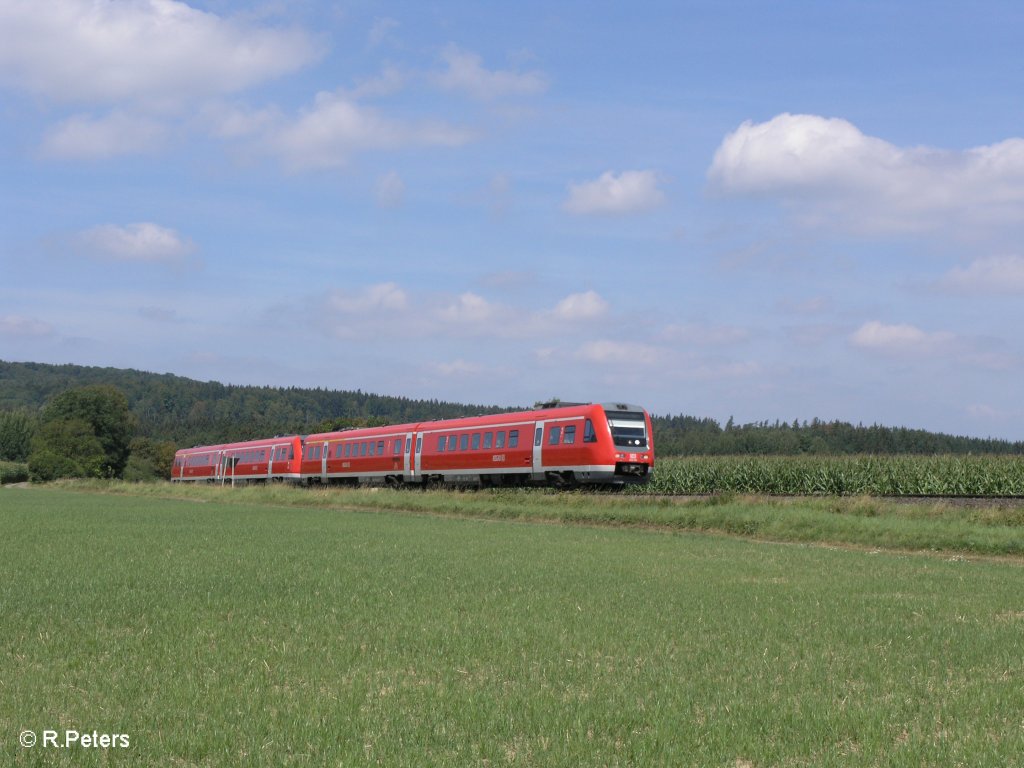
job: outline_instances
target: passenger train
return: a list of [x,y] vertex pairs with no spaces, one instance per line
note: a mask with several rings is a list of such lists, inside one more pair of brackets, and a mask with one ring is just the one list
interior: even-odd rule
[[544,484],[566,487],[580,485],[622,485],[648,482],[654,469],[654,446],[650,416],[642,407],[621,403],[597,404],[554,404],[536,410],[379,427],[351,429],[300,436],[296,435],[177,450],[171,481],[224,483],[287,482],[302,484],[432,485],[445,484],[492,486]]

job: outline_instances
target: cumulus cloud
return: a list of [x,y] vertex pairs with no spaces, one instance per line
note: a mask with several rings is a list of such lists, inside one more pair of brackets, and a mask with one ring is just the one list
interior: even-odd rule
[[664,201],[664,194],[658,187],[658,176],[652,169],[651,170],[625,171],[617,175],[610,171],[604,173],[596,180],[569,185],[569,195],[564,205],[565,210],[575,214],[625,214],[646,211],[661,205]]
[[594,291],[588,291],[583,293],[571,294],[558,302],[554,309],[554,314],[556,318],[567,321],[590,320],[604,315],[608,310],[609,306],[607,301]]
[[711,325],[699,323],[689,323],[685,324],[673,324],[665,327],[662,332],[662,337],[667,341],[692,345],[717,347],[739,343],[747,340],[750,334],[748,330],[740,327],[725,325]]
[[391,37],[392,33],[399,25],[398,21],[389,17],[376,17],[368,34],[368,45],[372,48],[379,46]]
[[297,30],[261,27],[198,10],[176,0],[124,0],[120,2],[97,2],[93,0],[50,0],[44,6],[33,0],[9,0],[0,5],[0,80],[5,86],[34,93],[59,102],[111,104],[126,101],[157,103],[235,92],[297,70],[319,56],[320,48],[307,34]]
[[180,263],[195,250],[194,244],[172,229],[149,222],[141,222],[123,226],[110,224],[98,226],[84,231],[74,237],[76,242],[90,257],[107,260],[143,263]]
[[522,96],[540,93],[547,89],[547,77],[540,71],[518,72],[507,70],[489,70],[483,67],[480,55],[462,50],[454,45],[449,45],[442,52],[441,57],[448,67],[443,71],[434,75],[433,79],[436,85],[445,90],[460,91],[480,100],[489,101],[508,96]]
[[950,225],[1005,223],[1018,224],[1024,210],[1024,139],[1016,138],[959,152],[925,147],[902,147],[865,134],[847,120],[810,115],[782,114],[764,123],[745,122],[722,140],[707,174],[712,188],[722,195],[774,198],[789,204],[810,223],[837,223],[871,232],[939,230]]
[[941,366],[953,366],[970,369],[983,369],[1003,373],[1012,370],[1019,370],[1024,361],[1001,340],[983,336],[965,336],[946,331],[927,331],[910,324],[887,324],[877,321],[868,321],[848,337],[852,345],[866,351],[897,359],[914,359],[919,363],[926,360]]
[[378,178],[375,188],[375,195],[378,205],[387,208],[394,208],[400,206],[404,200],[405,190],[405,183],[396,171],[392,171]]
[[407,293],[393,282],[388,282],[369,286],[359,291],[351,292],[338,290],[331,293],[328,298],[328,305],[330,309],[336,312],[349,315],[363,314],[380,310],[387,311],[404,311],[408,305]]
[[0,316],[0,336],[15,339],[26,339],[42,337],[52,334],[53,328],[49,324],[34,318],[18,315]]
[[457,146],[472,140],[471,132],[438,121],[404,122],[388,118],[372,108],[358,103],[343,91],[318,93],[313,106],[303,111],[296,119],[284,122],[268,132],[263,142],[264,149],[280,158],[288,168],[298,171],[337,168],[345,166],[353,153],[370,150],[396,149],[411,146]]
[[163,123],[142,115],[116,110],[106,116],[76,115],[62,122],[49,131],[43,140],[42,153],[47,157],[63,159],[98,160],[116,156],[146,153],[159,149],[165,141],[168,131]]
[[956,293],[975,295],[1009,294],[1014,295],[1024,294],[1024,257],[1013,255],[1005,255],[978,258],[965,267],[954,268],[935,283],[936,287]]
[[947,347],[955,340],[955,336],[948,332],[928,332],[909,324],[886,324],[879,321],[867,321],[849,337],[854,346],[869,350],[887,353],[911,353],[935,351],[940,348]]
[[484,327],[477,324],[489,322],[501,311],[482,297],[471,292],[467,292],[460,295],[457,300],[440,309],[437,316],[448,323],[469,324],[476,329],[480,329]]
[[601,339],[587,342],[580,347],[576,354],[576,358],[581,361],[605,365],[611,364],[618,365],[653,365],[663,356],[657,348],[640,343]]
[[536,308],[492,300],[471,290],[456,295],[431,292],[408,291],[391,281],[351,290],[333,290],[320,300],[322,311],[316,315],[327,317],[325,328],[339,338],[389,339],[394,338],[462,338],[515,340],[565,338],[599,331],[609,314],[609,303],[594,291],[567,295],[550,307]]
[[453,361],[436,363],[430,366],[433,371],[441,376],[448,377],[463,378],[469,376],[477,376],[483,373],[487,370],[484,365],[459,358]]

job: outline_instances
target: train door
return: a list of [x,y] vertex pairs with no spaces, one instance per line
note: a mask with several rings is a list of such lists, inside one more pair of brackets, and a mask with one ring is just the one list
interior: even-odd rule
[[539,421],[535,423],[535,428],[533,442],[533,471],[535,475],[543,475],[543,458],[542,453],[543,447],[544,421]]
[[415,455],[413,472],[416,478],[422,477],[422,452],[424,436],[418,433],[415,437]]
[[214,473],[213,478],[215,482],[223,482],[225,467],[225,456],[224,452],[219,452],[213,457]]
[[329,448],[329,444],[325,441],[322,446],[321,467],[321,483],[327,483],[327,461]]
[[413,441],[413,433],[410,432],[405,434],[405,447],[403,453],[403,478],[407,480],[414,478],[413,463],[413,453],[412,449]]

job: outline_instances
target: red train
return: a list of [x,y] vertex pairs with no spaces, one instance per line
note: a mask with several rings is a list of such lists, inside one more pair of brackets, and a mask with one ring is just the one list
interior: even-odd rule
[[640,406],[608,403],[561,405],[528,411],[296,436],[285,436],[239,443],[181,449],[176,454],[172,472],[172,482],[220,482],[287,481],[299,483],[400,484],[454,483],[487,486],[534,484],[572,485],[641,483],[649,481],[654,465],[654,447],[650,415]]

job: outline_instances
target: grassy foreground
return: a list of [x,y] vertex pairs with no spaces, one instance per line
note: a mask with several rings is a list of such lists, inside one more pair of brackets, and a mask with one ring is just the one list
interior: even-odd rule
[[[292,504],[292,496],[196,493],[191,499],[84,493],[58,489],[0,490],[0,758],[14,765],[429,765],[1005,766],[1024,755],[1024,571],[1018,561],[976,561],[753,542],[736,538],[343,510],[324,493],[323,508]],[[17,741],[25,729],[129,734],[129,748],[22,748]],[[424,504],[455,504],[460,496],[423,494]],[[516,506],[500,496],[476,502]]]
[[967,507],[944,501],[900,502],[870,497],[820,497],[786,498],[724,494],[694,499],[654,498],[644,495],[573,493],[527,489],[472,492],[353,489],[313,490],[288,486],[256,486],[239,488],[185,485],[74,481],[67,487],[103,493],[212,502],[268,504],[305,508],[383,510],[478,518],[722,533],[782,542],[840,544],[883,549],[921,550],[968,554],[1024,556],[1024,500],[1009,500]]

